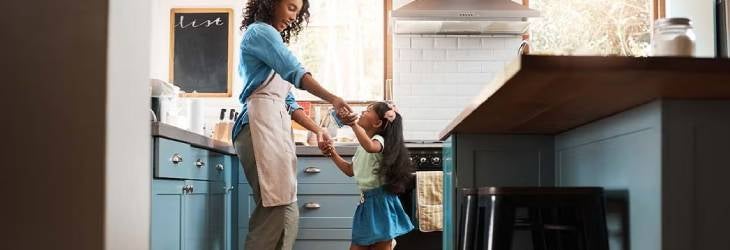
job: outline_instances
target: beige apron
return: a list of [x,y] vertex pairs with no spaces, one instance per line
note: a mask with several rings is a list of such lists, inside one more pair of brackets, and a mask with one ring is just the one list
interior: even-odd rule
[[247,100],[247,104],[252,141],[257,168],[262,203],[264,207],[287,205],[296,201],[297,185],[295,169],[297,159],[291,129],[292,122],[285,101],[292,85],[273,72],[264,84],[255,90]]

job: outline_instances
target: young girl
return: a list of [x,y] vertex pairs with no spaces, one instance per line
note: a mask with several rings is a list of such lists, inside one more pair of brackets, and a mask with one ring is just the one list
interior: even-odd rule
[[393,105],[383,102],[378,102],[368,106],[357,121],[349,123],[360,144],[351,163],[344,160],[331,145],[324,147],[323,153],[331,157],[339,169],[348,176],[354,176],[361,191],[361,197],[353,218],[352,239],[351,250],[362,249],[393,249],[395,243],[393,239],[410,231],[414,228],[404,210],[397,195],[404,192],[407,184],[412,176],[413,167],[408,157],[408,153],[403,141],[402,118]]

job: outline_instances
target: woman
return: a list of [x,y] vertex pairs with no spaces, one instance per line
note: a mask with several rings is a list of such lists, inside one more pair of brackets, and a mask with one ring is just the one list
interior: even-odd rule
[[302,66],[285,45],[301,31],[303,24],[308,21],[309,14],[308,10],[309,4],[307,0],[249,0],[245,8],[241,28],[244,32],[240,47],[241,51],[239,71],[244,82],[244,88],[239,98],[243,104],[242,113],[236,121],[232,134],[235,148],[241,162],[243,170],[254,194],[256,205],[249,223],[249,231],[245,244],[245,249],[292,249],[297,234],[298,220],[298,207],[296,201],[296,161],[295,148],[291,135],[291,120],[295,121],[307,129],[317,134],[320,148],[330,142],[329,135],[310,119],[305,114],[295,101],[290,89],[296,87],[307,91],[334,105],[340,114],[351,114],[352,110],[343,100],[324,89]]

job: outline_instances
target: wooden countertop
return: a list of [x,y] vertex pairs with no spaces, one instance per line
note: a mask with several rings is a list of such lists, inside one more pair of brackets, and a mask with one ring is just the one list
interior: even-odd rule
[[730,99],[730,59],[694,58],[647,57],[643,58],[627,57],[522,56],[513,62],[487,86],[480,93],[438,136],[443,140],[453,133],[528,134],[556,134],[658,99]]
[[[236,155],[236,151],[230,143],[217,140],[167,124],[159,122],[151,122],[151,132],[152,136],[168,138],[169,139],[187,143],[197,147],[203,148],[231,155]],[[323,156],[323,155],[317,146],[298,146],[296,148],[296,154],[299,156]],[[335,148],[340,155],[345,156],[352,156],[357,148],[355,144],[349,145],[339,145],[335,144]]]

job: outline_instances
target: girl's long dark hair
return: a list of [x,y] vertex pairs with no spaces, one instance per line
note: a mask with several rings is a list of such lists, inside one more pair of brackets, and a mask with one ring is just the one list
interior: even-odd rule
[[373,109],[378,115],[382,122],[382,129],[377,133],[385,138],[385,144],[383,150],[383,158],[380,164],[380,168],[376,172],[383,181],[385,189],[391,193],[398,194],[405,192],[407,186],[413,177],[414,167],[409,158],[409,153],[404,143],[403,132],[403,120],[401,115],[396,112],[396,118],[391,122],[384,118],[386,112],[390,110],[389,104],[383,102],[377,102],[372,105]]
[[[263,22],[271,24],[276,7],[280,0],[249,0],[244,8],[244,14],[240,29],[243,31],[251,24],[257,21]],[[303,28],[309,21],[310,14],[309,11],[309,0],[304,0],[300,11],[296,18],[281,34],[284,43],[288,44],[291,38],[296,37]]]

